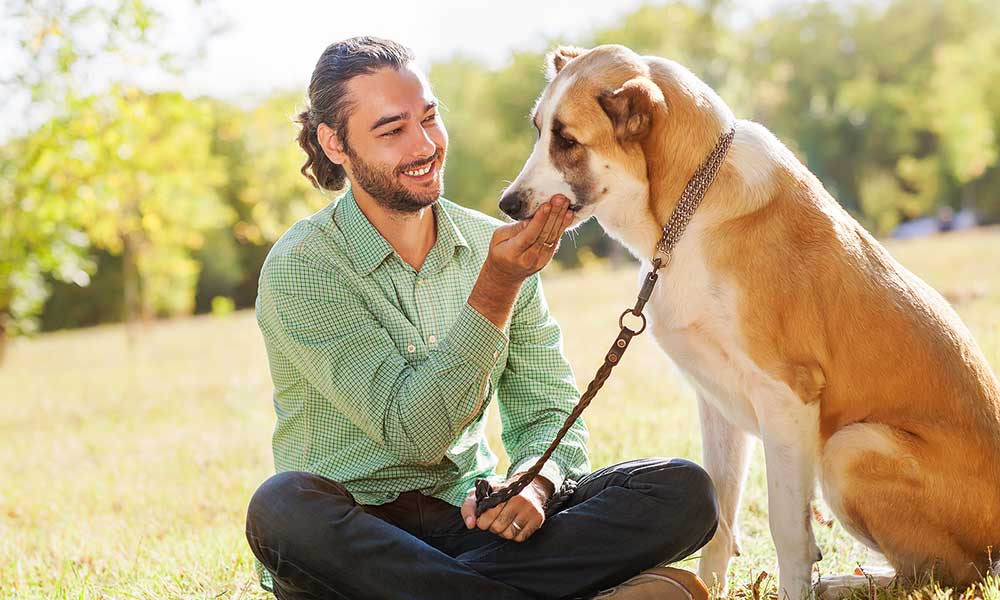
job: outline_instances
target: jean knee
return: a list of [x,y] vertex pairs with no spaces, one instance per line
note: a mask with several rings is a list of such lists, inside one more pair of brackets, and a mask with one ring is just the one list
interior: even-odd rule
[[699,465],[690,461],[679,459],[683,464],[685,484],[689,492],[692,505],[695,509],[692,518],[700,525],[699,529],[705,532],[705,537],[702,545],[710,540],[718,525],[720,517],[720,511],[714,483],[706,470]]
[[314,530],[315,526],[310,517],[311,513],[307,505],[308,492],[315,491],[332,492],[335,497],[343,490],[343,497],[350,498],[340,484],[310,473],[295,471],[274,474],[260,485],[251,498],[247,509],[246,536],[251,549],[256,557],[266,566],[273,568],[274,557],[279,553],[286,553],[307,537],[308,532]]
[[699,465],[689,460],[678,458],[667,461],[661,468],[636,475],[647,488],[649,494],[674,501],[681,500],[687,523],[695,534],[706,535],[706,544],[716,529],[719,519],[719,506],[713,481],[706,471]]

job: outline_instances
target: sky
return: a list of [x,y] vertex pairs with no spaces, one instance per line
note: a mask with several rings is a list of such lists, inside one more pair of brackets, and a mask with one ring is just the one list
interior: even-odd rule
[[281,3],[220,0],[233,22],[232,28],[214,42],[203,64],[186,75],[183,85],[189,90],[234,99],[244,94],[279,88],[305,88],[316,61],[325,47],[334,41],[357,35],[375,35],[392,39],[413,49],[422,67],[427,68],[431,62],[457,54],[478,58],[494,66],[501,65],[514,49],[544,49],[546,40],[559,36],[569,40],[585,36],[587,32],[608,24],[642,5],[640,0],[596,1],[507,0],[503,2],[426,0],[422,2],[394,2],[382,0],[366,0],[334,3],[296,1]]
[[[639,0],[506,0],[502,2],[426,0],[421,2],[377,0],[253,2],[244,0],[213,0],[230,26],[211,40],[201,61],[178,78],[166,77],[154,69],[136,69],[123,74],[111,67],[88,75],[98,86],[103,79],[132,80],[147,89],[177,89],[193,96],[208,94],[248,106],[278,89],[306,89],[313,67],[325,47],[334,41],[356,35],[368,34],[391,38],[414,49],[420,66],[427,69],[433,61],[459,55],[479,59],[491,66],[501,66],[514,50],[545,50],[550,39],[584,43],[591,31],[611,25],[646,2]],[[167,43],[183,47],[186,36],[202,25],[192,21],[197,13],[180,8],[190,3],[149,0],[168,15]],[[0,136],[21,125],[23,108],[8,98],[0,112]],[[746,0],[738,3],[737,20],[762,14],[782,0]],[[0,66],[9,48],[0,42]],[[5,5],[0,2],[0,32],[3,24]]]

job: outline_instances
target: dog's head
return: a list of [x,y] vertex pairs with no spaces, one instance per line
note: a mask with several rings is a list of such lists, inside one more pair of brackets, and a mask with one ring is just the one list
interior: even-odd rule
[[686,179],[716,142],[721,129],[734,119],[731,112],[709,86],[676,62],[654,57],[642,57],[618,44],[587,49],[560,47],[545,58],[549,82],[540,97],[531,116],[539,137],[522,171],[501,197],[500,210],[515,219],[526,219],[557,193],[568,197],[574,214],[573,227],[595,214],[600,218],[608,214],[626,220],[648,206],[651,172],[647,167],[647,154],[656,156],[657,168],[676,169],[675,176]]
[[645,201],[647,187],[644,155],[641,146],[659,112],[666,110],[663,94],[649,76],[649,68],[639,56],[622,46],[602,46],[591,50],[561,47],[550,53],[546,58],[549,83],[538,100],[531,116],[539,135],[533,151],[518,177],[506,190],[500,201],[500,209],[514,219],[525,219],[557,193],[567,196],[575,214],[573,226],[589,218],[598,204],[610,199]]

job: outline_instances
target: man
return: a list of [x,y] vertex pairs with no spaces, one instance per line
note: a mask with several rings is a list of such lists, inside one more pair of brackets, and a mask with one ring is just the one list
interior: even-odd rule
[[[527,221],[507,225],[441,198],[447,137],[432,90],[407,49],[391,41],[362,36],[333,44],[321,55],[309,87],[310,107],[298,117],[303,126],[298,140],[309,158],[301,170],[316,185],[333,191],[351,184],[346,194],[312,216],[295,224],[272,248],[260,276],[257,315],[269,356],[277,421],[272,441],[277,472],[255,492],[248,509],[247,538],[262,567],[262,584],[283,599],[325,598],[492,599],[559,598],[593,594],[658,564],[686,557],[711,539],[717,523],[717,506],[710,480],[702,469],[685,460],[646,459],[627,462],[589,474],[584,423],[576,423],[540,474],[521,494],[475,518],[473,483],[479,477],[495,478],[496,458],[484,439],[486,407],[496,398],[503,423],[503,441],[512,463],[508,480],[527,470],[545,449],[579,397],[562,349],[561,332],[548,312],[538,272],[551,259],[570,217],[565,198],[558,197]],[[705,588],[687,571],[652,569],[601,595],[619,598],[703,598]],[[546,518],[546,502],[568,479],[580,482],[562,508]]]

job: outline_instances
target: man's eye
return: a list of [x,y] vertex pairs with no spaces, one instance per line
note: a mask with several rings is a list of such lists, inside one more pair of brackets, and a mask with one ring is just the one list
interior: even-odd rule
[[397,134],[402,131],[400,130],[403,128],[396,128],[394,129],[389,131],[381,135],[381,137],[391,137]]
[[434,121],[438,117],[437,113],[433,113],[435,114],[428,115],[424,120],[425,123]]

